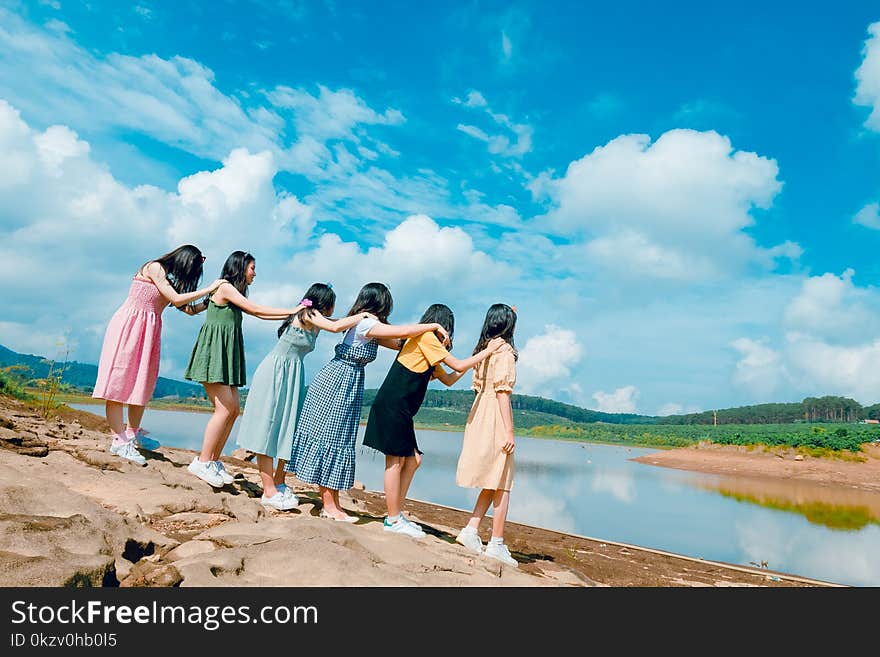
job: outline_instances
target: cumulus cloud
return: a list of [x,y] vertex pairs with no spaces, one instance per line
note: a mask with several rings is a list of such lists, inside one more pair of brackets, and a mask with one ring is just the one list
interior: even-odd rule
[[544,332],[529,338],[520,351],[517,369],[517,389],[523,393],[541,395],[550,383],[554,389],[571,387],[572,381],[572,370],[583,358],[584,350],[578,341],[575,332],[551,324],[544,327]]
[[753,208],[768,208],[781,188],[776,161],[753,153],[734,150],[729,139],[713,131],[671,130],[652,143],[647,135],[622,135],[571,164],[560,179],[546,172],[531,182],[530,188],[536,198],[549,197],[554,207],[538,221],[565,234],[588,238],[587,255],[604,269],[625,276],[648,276],[678,280],[685,278],[699,279],[741,269],[750,263],[766,264],[767,258],[799,256],[798,247],[790,243],[773,251],[759,247],[743,230],[754,224]]
[[733,376],[734,383],[748,390],[751,394],[754,401],[764,401],[777,390],[787,377],[787,373],[779,353],[768,346],[765,341],[761,341],[748,338],[741,338],[734,341],[732,345],[739,353],[741,357],[737,363]]
[[839,276],[832,273],[807,278],[802,284],[800,292],[785,308],[784,319],[789,330],[825,338],[838,342],[858,343],[876,335],[880,328],[880,306],[876,295],[868,290],[858,288],[853,282],[855,271],[850,267]]
[[637,413],[637,401],[640,393],[636,386],[628,385],[617,389],[609,393],[602,391],[595,391],[592,396],[597,403],[597,410],[609,413]]
[[769,401],[775,393],[785,389],[800,395],[840,394],[852,397],[864,404],[877,403],[880,377],[880,342],[876,337],[880,331],[880,293],[873,287],[862,288],[854,285],[855,270],[847,269],[840,276],[830,273],[804,279],[799,288],[784,307],[781,325],[786,331],[775,348],[767,337],[759,340],[743,337],[732,342],[732,347],[741,354],[732,377],[734,383],[750,391],[752,401]]
[[[43,131],[32,130],[10,104],[0,100],[0,170],[15,172],[0,183],[0,275],[17,282],[4,293],[4,336],[22,335],[29,325],[31,335],[20,343],[27,345],[47,344],[59,334],[59,320],[84,351],[72,355],[94,363],[107,320],[124,297],[128,280],[140,264],[182,243],[196,243],[208,257],[205,279],[217,277],[224,258],[235,249],[252,251],[262,264],[285,260],[284,247],[295,237],[309,238],[312,226],[309,207],[290,194],[275,191],[271,182],[276,170],[271,153],[250,153],[243,149],[232,151],[217,170],[198,172],[181,180],[173,194],[147,185],[132,187],[118,182],[102,163],[93,161],[89,144],[66,126],[51,126]],[[167,356],[180,359],[189,346],[177,345]],[[52,304],[33,302],[45,298],[48,285],[52,291]],[[260,287],[271,290],[272,283]]]
[[853,102],[858,105],[868,107],[871,111],[865,122],[865,126],[875,131],[880,131],[880,22],[875,22],[868,27],[869,36],[866,40],[862,49],[863,61],[855,73],[857,84],[856,91]]

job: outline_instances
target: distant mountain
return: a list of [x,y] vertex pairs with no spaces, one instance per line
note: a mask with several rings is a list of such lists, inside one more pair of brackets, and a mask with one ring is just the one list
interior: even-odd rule
[[[42,379],[47,377],[52,360],[40,356],[17,353],[0,344],[0,368],[11,366],[23,366],[22,370],[17,370],[17,374],[25,379]],[[55,372],[63,366],[62,382],[70,385],[84,392],[92,392],[97,375],[97,365],[81,363],[74,361],[70,361],[65,364],[61,362],[56,363]],[[206,398],[204,389],[201,385],[171,379],[159,376],[153,398],[174,397],[185,398]]]

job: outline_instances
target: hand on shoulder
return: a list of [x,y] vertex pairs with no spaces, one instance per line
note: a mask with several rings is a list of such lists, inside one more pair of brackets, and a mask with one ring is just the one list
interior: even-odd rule
[[487,344],[487,348],[493,353],[504,349],[502,348],[506,346],[509,350],[511,348],[508,342],[502,338],[497,337],[490,340]]

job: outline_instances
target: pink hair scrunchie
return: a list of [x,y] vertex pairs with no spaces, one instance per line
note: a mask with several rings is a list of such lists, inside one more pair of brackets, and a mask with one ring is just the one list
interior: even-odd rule
[[301,305],[307,307],[312,307],[313,303],[310,299],[302,299],[299,303],[298,305]]

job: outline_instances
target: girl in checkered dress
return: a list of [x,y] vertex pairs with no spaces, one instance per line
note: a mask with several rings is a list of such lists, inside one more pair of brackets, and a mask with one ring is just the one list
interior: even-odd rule
[[354,482],[355,464],[355,440],[360,420],[366,365],[375,359],[379,345],[400,351],[401,340],[435,330],[445,342],[449,337],[446,329],[438,323],[405,325],[392,325],[385,323],[393,308],[393,299],[385,284],[373,282],[363,286],[347,316],[369,312],[376,317],[362,320],[347,331],[342,341],[336,346],[334,358],[317,373],[309,385],[294,435],[286,470],[292,472],[302,481],[318,485],[323,505],[321,516],[343,522],[355,522],[357,517],[346,514],[339,503],[339,490],[351,488]]

